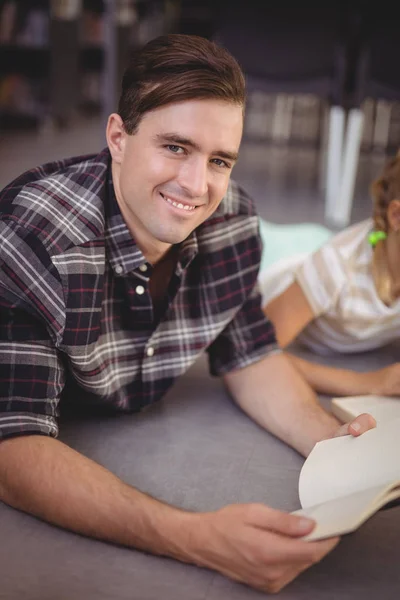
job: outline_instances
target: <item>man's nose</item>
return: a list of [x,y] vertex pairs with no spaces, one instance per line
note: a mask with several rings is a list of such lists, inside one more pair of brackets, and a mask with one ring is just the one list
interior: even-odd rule
[[183,189],[185,189],[190,197],[197,198],[205,196],[208,190],[208,161],[194,156],[193,158],[185,162],[180,171],[179,182]]

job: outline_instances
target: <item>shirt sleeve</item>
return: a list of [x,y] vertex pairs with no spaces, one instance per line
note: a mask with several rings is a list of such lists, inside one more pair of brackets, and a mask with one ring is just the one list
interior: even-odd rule
[[281,352],[276,340],[274,327],[264,314],[261,307],[261,295],[256,284],[251,294],[232,320],[208,349],[211,374],[220,376],[232,371],[245,367],[263,358],[269,354]]
[[241,188],[237,187],[232,199],[240,199],[240,207],[235,217],[230,221],[231,235],[228,252],[224,255],[229,264],[229,278],[231,288],[236,293],[239,289],[243,293],[241,301],[228,323],[208,349],[210,370],[211,374],[220,376],[232,371],[245,367],[260,360],[269,354],[281,352],[277,343],[273,324],[267,318],[262,309],[262,301],[258,281],[263,246],[260,234],[260,221],[254,209],[253,202]]
[[294,278],[300,286],[312,309],[314,316],[317,317],[329,311],[336,303],[340,293],[346,283],[347,279],[346,265],[337,247],[335,237],[333,240],[328,242],[314,253],[305,258],[296,268],[294,274]]
[[57,336],[61,329],[60,316],[62,312],[60,308],[64,303],[62,285],[48,255],[38,241],[34,241],[27,232],[23,234],[3,221],[0,225],[0,236],[2,241],[0,252],[0,439],[20,435],[32,434],[57,435],[57,408],[60,395],[65,383],[65,372],[61,356],[57,347]]

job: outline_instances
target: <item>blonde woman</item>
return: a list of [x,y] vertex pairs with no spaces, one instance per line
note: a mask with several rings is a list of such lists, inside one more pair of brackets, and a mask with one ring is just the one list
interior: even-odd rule
[[[261,271],[259,279],[263,295],[264,311],[274,323],[278,340],[283,348],[295,340],[319,354],[360,352],[379,348],[400,338],[400,155],[388,162],[380,177],[371,186],[373,201],[373,217],[358,223],[331,237],[317,250],[305,256],[301,255],[280,262]],[[291,355],[291,359],[312,387],[318,392],[333,395],[350,395],[365,394],[400,395],[400,362],[376,371],[361,373],[349,370],[332,368],[307,361]]]

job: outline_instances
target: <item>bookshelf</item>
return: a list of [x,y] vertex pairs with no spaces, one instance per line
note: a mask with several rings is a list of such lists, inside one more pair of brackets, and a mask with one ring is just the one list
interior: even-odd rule
[[45,81],[49,69],[48,32],[49,23],[48,14],[48,2],[44,0],[18,1],[0,0],[0,128],[28,127],[35,126],[44,109]]
[[130,51],[156,36],[170,30],[179,4],[178,0],[0,0],[0,129],[38,127],[49,117],[58,125],[66,125],[77,110],[98,113],[112,105],[110,85],[110,57],[114,60],[112,81],[116,92]]

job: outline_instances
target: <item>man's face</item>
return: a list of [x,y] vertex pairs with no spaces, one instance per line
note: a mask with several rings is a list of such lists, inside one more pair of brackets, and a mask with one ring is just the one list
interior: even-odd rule
[[210,100],[192,100],[168,105],[145,114],[135,134],[129,136],[124,132],[119,115],[110,116],[108,128],[108,141],[113,160],[113,179],[117,200],[129,229],[149,262],[156,262],[172,244],[180,243],[215,211],[226,192],[232,168],[237,157],[242,134],[243,116],[241,107],[229,102]]

